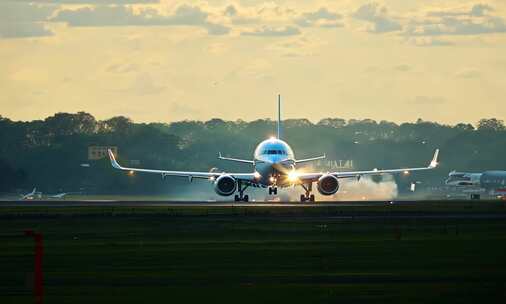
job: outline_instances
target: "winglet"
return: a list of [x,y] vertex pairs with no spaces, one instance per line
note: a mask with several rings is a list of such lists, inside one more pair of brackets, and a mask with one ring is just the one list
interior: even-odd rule
[[430,166],[428,167],[432,169],[437,167],[439,163],[438,164],[439,150],[440,149],[436,149],[432,160],[429,165]]
[[113,167],[117,169],[122,169],[122,168],[118,163],[115,158],[114,153],[110,150],[112,149],[108,149],[108,153],[111,163],[112,167]]
[[222,159],[222,155],[220,151],[218,157],[220,159]]

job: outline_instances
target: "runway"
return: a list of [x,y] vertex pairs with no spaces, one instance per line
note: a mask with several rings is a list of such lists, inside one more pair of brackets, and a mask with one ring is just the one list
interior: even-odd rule
[[328,202],[299,203],[297,202],[237,202],[199,201],[130,201],[108,200],[53,200],[7,201],[0,201],[0,207],[16,207],[20,206],[47,207],[303,207],[310,208],[333,207],[367,207],[380,206],[403,205],[417,205],[423,203],[419,201],[350,201]]
[[199,210],[203,212],[211,211],[216,215],[224,215],[237,214],[251,211],[252,213],[276,215],[287,215],[303,217],[322,216],[329,218],[361,218],[365,219],[382,218],[420,218],[449,219],[456,218],[481,219],[506,218],[506,202],[500,201],[359,201],[320,202],[312,203],[284,202],[245,202],[189,201],[111,200],[27,200],[23,201],[5,200],[0,200],[0,212],[4,209],[21,207],[26,210],[41,208],[46,208],[46,212],[75,208],[92,211],[97,208],[117,208],[118,212],[128,209],[132,212],[145,210],[144,208],[153,208],[162,210],[166,208],[182,211],[187,210]]

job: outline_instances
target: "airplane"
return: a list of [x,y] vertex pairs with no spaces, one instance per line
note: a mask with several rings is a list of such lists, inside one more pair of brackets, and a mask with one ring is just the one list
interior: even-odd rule
[[30,200],[34,199],[36,195],[40,195],[40,192],[37,192],[35,187],[32,191],[32,192],[22,195],[21,194],[20,200]]
[[449,177],[445,180],[445,184],[449,186],[453,186],[462,187],[466,189],[483,189],[493,196],[506,197],[506,171],[495,170],[493,171],[486,171],[479,173],[463,172],[459,172],[453,171],[449,173]]
[[336,194],[341,186],[339,180],[346,178],[355,178],[359,180],[362,176],[403,173],[407,174],[413,171],[421,171],[435,169],[438,165],[439,148],[435,152],[433,158],[427,167],[380,170],[376,169],[364,171],[338,172],[318,172],[310,173],[297,171],[297,165],[318,160],[325,159],[326,155],[304,159],[296,159],[292,148],[281,137],[281,98],[278,94],[278,107],[277,136],[265,140],[258,144],[254,152],[253,160],[224,157],[219,152],[218,159],[223,160],[248,164],[253,167],[252,172],[242,173],[177,171],[150,169],[122,167],[117,161],[114,154],[110,149],[108,152],[112,167],[116,169],[127,171],[131,174],[135,172],[141,172],[159,174],[164,178],[170,176],[188,177],[190,182],[195,178],[200,179],[207,179],[213,183],[215,192],[221,196],[227,197],[235,194],[235,201],[248,202],[250,196],[243,194],[248,187],[267,188],[269,195],[277,195],[278,189],[296,186],[301,186],[305,191],[300,197],[300,202],[314,202],[313,186],[314,182],[319,193],[325,196]]
[[57,194],[52,195],[48,195],[45,197],[52,199],[64,199],[65,197],[66,196],[71,193],[59,193]]
[[461,172],[453,171],[448,174],[448,179],[445,180],[445,184],[451,186],[480,186],[480,180],[482,176],[482,173],[477,173]]

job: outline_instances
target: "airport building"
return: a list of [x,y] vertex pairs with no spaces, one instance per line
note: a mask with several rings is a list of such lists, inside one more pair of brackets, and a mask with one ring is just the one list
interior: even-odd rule
[[116,156],[118,153],[118,148],[115,146],[89,146],[88,149],[88,160],[98,160],[109,157],[108,156],[108,149],[110,149]]

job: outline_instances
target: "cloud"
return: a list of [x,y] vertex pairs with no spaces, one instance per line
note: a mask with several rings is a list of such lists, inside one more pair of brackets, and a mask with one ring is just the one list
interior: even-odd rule
[[467,8],[455,8],[440,10],[433,10],[420,17],[413,18],[406,27],[405,34],[409,36],[429,36],[452,35],[475,35],[495,33],[506,33],[506,22],[504,18],[499,16],[493,15],[494,9],[488,5],[478,4]]
[[376,2],[371,2],[361,6],[350,15],[357,20],[367,21],[369,24],[367,31],[374,33],[380,33],[397,32],[402,36],[406,37],[406,41],[410,44],[422,47],[451,46],[455,43],[447,39],[431,38],[439,36],[477,35],[497,33],[506,33],[506,19],[496,13],[495,8],[488,4],[478,4],[445,8],[431,8],[423,10],[413,14],[412,13],[400,16],[392,16],[387,7]]
[[22,38],[37,37],[52,36],[53,34],[52,30],[47,29],[45,23],[39,23],[33,22],[23,23],[17,22],[19,23],[0,23],[0,38]]
[[292,36],[301,34],[300,29],[294,26],[287,26],[273,27],[265,25],[261,27],[253,30],[245,31],[242,32],[241,35],[250,36],[274,37],[287,36]]
[[469,8],[455,8],[439,10],[432,10],[427,13],[427,16],[440,17],[447,17],[452,16],[452,17],[469,15],[478,17],[485,16],[489,12],[495,11],[491,6],[483,4],[476,4]]
[[239,7],[233,4],[229,4],[222,12],[222,15],[228,19],[231,23],[236,25],[253,24],[260,23],[261,19],[257,11],[251,10],[247,10],[241,7]]
[[314,26],[321,27],[343,27],[342,19],[342,15],[330,11],[326,8],[322,7],[316,11],[304,13],[297,17],[294,22],[298,25],[302,27],[310,27]]
[[315,54],[316,50],[324,43],[312,37],[311,38],[303,36],[296,36],[296,37],[285,39],[272,45],[267,48],[270,51],[275,51],[280,53],[282,57],[296,57],[309,56]]
[[21,4],[23,2],[28,3],[51,4],[100,4],[104,5],[111,4],[144,4],[159,3],[161,0],[14,0]]
[[50,15],[54,12],[57,7],[55,6],[42,6],[29,3],[15,2],[5,2],[0,4],[0,38],[20,38],[35,37],[50,36],[54,34],[47,26],[45,22]]
[[453,46],[454,44],[453,42],[432,37],[411,37],[406,41],[410,44],[420,47],[436,47],[449,46]]
[[400,31],[402,28],[401,24],[394,18],[390,16],[387,7],[379,4],[375,2],[373,2],[363,5],[356,10],[352,15],[355,19],[366,21],[372,25],[367,30],[374,33],[385,33],[389,32]]
[[152,8],[145,8],[135,11],[132,7],[126,6],[105,6],[85,7],[74,10],[70,9],[66,9],[59,11],[57,15],[51,21],[64,22],[71,26],[78,27],[124,26],[193,26],[205,28],[210,35],[220,35],[227,34],[230,30],[228,27],[208,21],[209,14],[199,7],[184,4],[177,7],[174,11],[167,15],[163,15],[158,11]]
[[4,23],[13,22],[25,23],[28,22],[37,22],[46,21],[49,16],[57,9],[57,6],[49,5],[37,5],[32,3],[12,2],[4,2],[0,4],[0,22]]
[[223,12],[225,16],[232,17],[238,16],[238,10],[233,4],[229,5],[225,8],[224,12]]
[[482,4],[477,4],[473,6],[470,13],[474,16],[483,16],[489,12],[494,11],[494,10],[491,6]]

